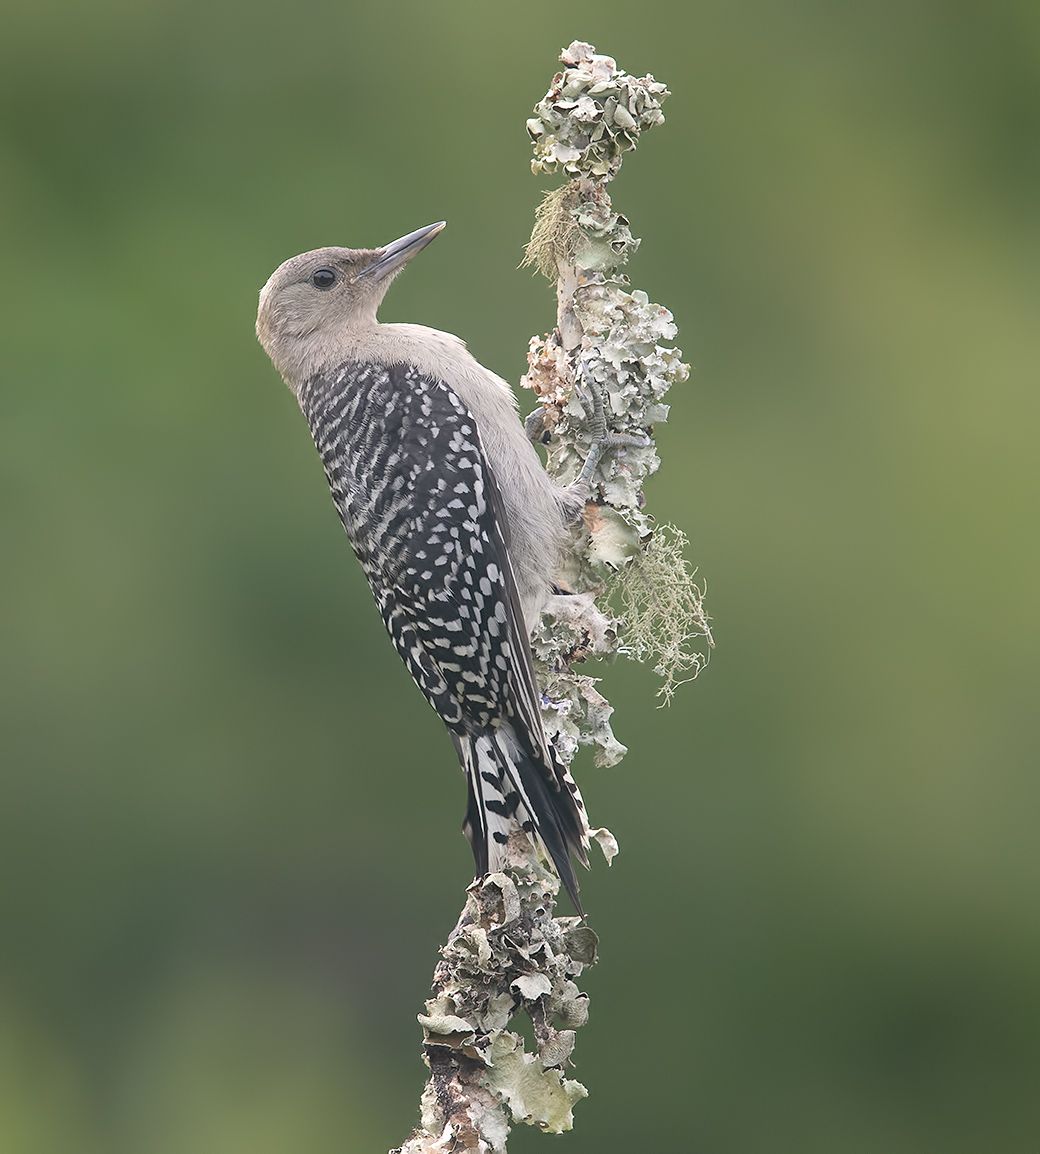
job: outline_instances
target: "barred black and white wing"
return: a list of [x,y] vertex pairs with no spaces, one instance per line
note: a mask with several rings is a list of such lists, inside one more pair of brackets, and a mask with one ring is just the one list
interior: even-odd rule
[[449,729],[469,782],[470,801],[466,825],[480,875],[501,866],[503,846],[514,821],[538,837],[578,906],[571,851],[587,865],[587,823],[578,790],[556,761],[544,735],[528,638],[509,557],[507,524],[491,466],[486,457],[475,420],[450,385],[411,366],[347,362],[332,377],[312,379],[301,391],[299,399],[323,462],[337,510],[369,582],[389,634],[417,684]]

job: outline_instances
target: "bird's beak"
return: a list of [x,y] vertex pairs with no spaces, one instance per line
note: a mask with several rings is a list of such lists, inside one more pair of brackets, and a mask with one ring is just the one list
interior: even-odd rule
[[431,242],[446,226],[446,222],[440,221],[412,232],[376,250],[376,259],[359,273],[357,279],[380,281],[394,273]]

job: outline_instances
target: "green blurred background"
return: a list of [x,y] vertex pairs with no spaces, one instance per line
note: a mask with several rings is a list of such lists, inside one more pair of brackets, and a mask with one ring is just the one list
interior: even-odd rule
[[462,785],[447,741],[393,654],[339,528],[301,418],[252,336],[256,291],[281,259],[317,244],[375,244],[443,216],[451,228],[395,286],[383,314],[461,333],[479,358],[516,382],[530,335],[552,323],[551,291],[515,267],[545,181],[530,176],[524,120],[548,84],[559,48],[576,36],[671,84],[667,121],[627,163],[613,194],[643,240],[632,280],[674,311],[694,377],[676,392],[649,506],[690,533],[720,642],[709,672],[659,712],[649,671],[616,665],[604,674],[630,758],[614,771],[580,767],[589,807],[621,837],[622,857],[584,882],[602,950],[576,1073],[592,1090],[567,1138],[517,1133],[516,1151],[690,1150],[724,1154],[1035,1154],[1040,1142],[1035,543],[1040,279],[1040,9],[1036,5],[680,3],[364,4],[13,0],[0,42],[2,653],[0,848],[0,1148],[4,1154],[318,1154],[387,1150],[411,1128],[423,1075],[415,1017],[467,878]]

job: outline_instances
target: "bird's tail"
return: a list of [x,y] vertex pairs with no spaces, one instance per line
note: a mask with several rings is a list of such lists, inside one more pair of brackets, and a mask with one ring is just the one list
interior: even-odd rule
[[505,847],[510,835],[518,826],[530,835],[552,862],[578,913],[583,914],[571,855],[588,868],[589,826],[580,793],[569,772],[554,759],[553,766],[546,766],[541,755],[526,747],[510,724],[504,723],[482,734],[457,736],[455,742],[468,783],[469,801],[464,830],[473,850],[478,878],[505,866]]

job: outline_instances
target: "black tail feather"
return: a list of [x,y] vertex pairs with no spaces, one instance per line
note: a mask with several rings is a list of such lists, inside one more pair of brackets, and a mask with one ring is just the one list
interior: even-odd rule
[[572,827],[573,815],[568,809],[573,807],[573,800],[561,786],[553,790],[546,781],[544,769],[525,758],[516,767],[535,812],[535,822],[538,834],[556,869],[558,875],[579,915],[585,917],[579,894],[579,887],[571,859],[572,850],[587,861],[587,856]]
[[585,824],[577,796],[568,788],[566,775],[556,766],[546,767],[520,744],[511,728],[504,727],[476,736],[455,738],[455,745],[467,776],[468,802],[464,830],[472,848],[478,878],[494,871],[502,847],[517,824],[538,840],[554,866],[577,912],[584,916],[571,855],[588,865],[584,839]]

